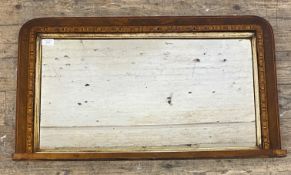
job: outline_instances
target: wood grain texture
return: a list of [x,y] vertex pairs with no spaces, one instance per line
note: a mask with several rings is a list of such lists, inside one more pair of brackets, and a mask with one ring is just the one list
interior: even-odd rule
[[[0,30],[11,33],[5,37],[5,41],[0,41],[0,59],[7,58],[16,60],[17,56],[17,33],[23,23],[30,19],[38,17],[59,16],[105,16],[138,15],[142,16],[153,15],[247,15],[253,14],[263,17],[270,21],[274,29],[275,34],[277,62],[278,68],[279,100],[280,104],[282,141],[283,147],[291,151],[291,113],[289,105],[291,96],[290,93],[291,85],[290,80],[291,74],[290,55],[291,47],[290,43],[291,39],[290,32],[291,6],[291,2],[287,0],[251,0],[239,1],[227,0],[218,2],[214,1],[207,1],[189,0],[181,1],[163,0],[151,1],[145,0],[131,1],[91,1],[87,0],[83,1],[73,0],[62,1],[8,0],[2,0],[0,4]],[[15,102],[16,76],[6,79],[5,81],[15,83],[2,83],[3,91],[6,93],[5,98],[5,125],[0,127],[0,137],[6,136],[0,143],[0,168],[1,174],[8,175],[20,174],[35,175],[44,175],[51,174],[55,175],[90,174],[189,174],[195,175],[232,174],[270,174],[287,175],[291,174],[291,163],[290,154],[287,158],[273,159],[238,159],[216,160],[187,160],[131,161],[54,161],[12,162],[11,155],[14,151],[15,109]],[[12,64],[16,68],[16,62],[1,62],[9,68]],[[2,70],[1,68],[0,72],[4,74],[8,69]],[[6,26],[11,26],[11,31],[7,30]],[[8,40],[8,44],[3,44]]]
[[5,92],[1,91],[3,92],[0,92],[0,126],[3,125],[4,125],[4,121],[5,111],[5,94],[6,96]]

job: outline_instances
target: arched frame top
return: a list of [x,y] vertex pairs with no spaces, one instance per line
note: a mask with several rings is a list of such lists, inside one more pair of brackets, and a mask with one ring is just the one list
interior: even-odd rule
[[[259,17],[253,16],[228,16],[206,17],[208,16],[194,17],[189,16],[183,17],[170,17],[164,16],[162,17],[83,17],[61,18],[41,18],[31,20],[24,24],[19,33],[19,48],[18,71],[17,89],[16,128],[16,140],[15,153],[12,157],[16,160],[31,159],[87,159],[174,159],[197,158],[213,158],[236,157],[281,157],[286,155],[286,151],[281,149],[279,122],[278,102],[276,76],[274,41],[273,32],[270,24],[265,20]],[[37,130],[40,130],[36,125],[38,119],[35,118],[35,98],[36,90],[35,86],[36,76],[37,36],[41,34],[77,34],[81,35],[96,34],[111,34],[122,33],[126,34],[143,33],[185,33],[189,32],[255,32],[258,75],[261,133],[261,148],[250,150],[228,150],[206,151],[195,151],[181,152],[177,151],[165,152],[80,152],[55,153],[57,152],[37,152]]]

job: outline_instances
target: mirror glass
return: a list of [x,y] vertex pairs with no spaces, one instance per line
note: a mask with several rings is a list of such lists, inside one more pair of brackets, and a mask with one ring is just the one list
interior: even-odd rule
[[70,151],[74,150],[83,151],[137,151],[209,149],[239,148],[244,149],[253,148],[260,145],[260,131],[255,128],[260,128],[257,83],[256,55],[253,33],[229,33],[175,34],[169,34],[99,35],[94,36],[62,35],[45,35],[39,37],[39,56],[37,64],[38,77],[36,83],[39,93],[36,97],[39,121],[39,149],[48,151],[53,150]]

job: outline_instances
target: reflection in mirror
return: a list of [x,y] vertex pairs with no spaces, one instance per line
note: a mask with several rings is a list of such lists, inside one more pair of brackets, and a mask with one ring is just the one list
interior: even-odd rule
[[38,69],[41,73],[38,82],[39,88],[38,105],[40,118],[39,145],[40,150],[53,150],[70,151],[75,149],[86,151],[120,151],[183,150],[236,148],[256,148],[260,143],[260,136],[258,116],[257,79],[254,44],[251,33],[237,34],[233,34],[213,37],[199,37],[189,34],[176,34],[176,37],[159,34],[147,34],[123,37],[111,35],[106,37],[84,38],[77,37],[65,38],[53,36],[47,36],[40,39],[40,57],[38,61]]

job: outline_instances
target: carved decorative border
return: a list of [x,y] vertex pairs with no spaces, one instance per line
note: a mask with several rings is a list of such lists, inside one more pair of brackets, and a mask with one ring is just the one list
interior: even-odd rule
[[36,51],[36,32],[33,30],[31,30],[29,36],[29,53],[28,72],[28,85],[27,90],[28,88],[27,99],[27,131],[26,136],[27,134],[26,141],[26,151],[30,153],[34,152],[33,151],[33,145],[34,139],[33,135],[34,131],[34,93],[35,71]]
[[257,45],[258,65],[258,69],[259,73],[258,73],[260,97],[260,106],[261,122],[262,138],[263,148],[265,149],[269,149],[270,147],[269,134],[268,120],[267,99],[265,71],[265,62],[264,53],[263,34],[262,30],[260,27],[256,27],[256,35]]
[[269,129],[268,124],[267,99],[265,69],[265,59],[264,52],[263,33],[262,28],[258,25],[188,25],[186,26],[99,26],[65,27],[48,27],[34,26],[31,30],[29,36],[29,58],[28,79],[27,110],[27,126],[26,149],[29,154],[34,152],[33,144],[34,146],[34,90],[36,54],[36,41],[37,33],[143,33],[178,32],[176,33],[185,32],[208,32],[221,31],[225,32],[236,31],[254,31],[256,34],[257,53],[258,71],[260,102],[260,117],[261,121],[262,141],[262,149],[270,149]]

